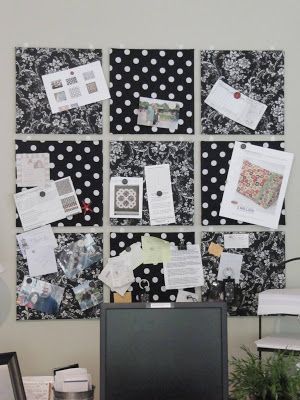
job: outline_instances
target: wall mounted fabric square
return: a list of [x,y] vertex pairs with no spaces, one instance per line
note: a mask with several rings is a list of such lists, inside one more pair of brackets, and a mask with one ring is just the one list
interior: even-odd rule
[[[153,49],[149,50],[135,49],[110,49],[110,91],[111,95],[110,118],[110,131],[114,134],[148,134],[155,133],[194,134],[194,50],[163,50]],[[179,124],[177,129],[170,127],[170,129],[162,128],[160,124],[148,126],[137,124],[140,97],[180,102],[182,106],[179,113]]]
[[[243,255],[243,259],[242,264],[239,284],[236,285],[234,302],[228,308],[229,315],[249,316],[253,316],[257,315],[258,293],[265,290],[274,288],[279,289],[285,287],[285,266],[279,266],[280,262],[285,261],[285,236],[284,232],[239,232],[240,233],[249,235],[249,248],[226,248],[223,252]],[[202,237],[201,250],[204,273],[205,285],[202,289],[202,300],[205,301],[209,299],[222,299],[222,282],[217,280],[218,270],[220,258],[213,255],[208,251],[209,246],[214,243],[224,247],[224,235],[229,232],[203,232]],[[230,234],[237,234],[238,232],[230,232]]]
[[47,98],[42,79],[43,75],[83,65],[97,61],[101,62],[102,56],[102,51],[98,49],[73,49],[51,48],[26,48],[18,47],[15,50],[16,62],[16,133],[31,134],[102,134],[102,106],[100,102],[70,109],[53,115]]
[[[90,234],[94,242],[93,244],[95,252],[97,255],[96,261],[91,263],[74,278],[68,279],[62,267],[65,261],[70,260],[72,255],[74,254],[72,244],[78,241],[83,241],[87,236],[82,233],[54,233],[59,247],[54,249],[59,272],[41,276],[38,279],[49,283],[64,290],[63,297],[57,313],[52,314],[39,311],[33,307],[22,306],[17,304],[17,320],[74,319],[88,319],[100,317],[100,306],[103,301],[103,286],[98,278],[103,266],[103,253],[102,234]],[[20,290],[24,279],[29,274],[27,260],[23,256],[17,244],[17,294]],[[85,309],[83,302],[75,294],[74,290],[80,287],[86,283],[87,289],[84,291],[91,291],[95,297],[97,294],[97,300],[93,300],[96,305]],[[75,261],[79,264],[85,256],[83,252],[80,259],[76,261],[73,256],[72,263],[76,268]],[[20,302],[18,296],[18,304]]]
[[[27,154],[42,153],[49,153],[50,157],[50,180],[56,180],[65,177],[70,176],[72,180],[78,199],[82,209],[82,213],[70,216],[60,221],[50,224],[53,226],[102,226],[103,210],[103,193],[102,170],[103,163],[102,146],[102,141],[28,141],[16,140],[16,154],[29,153]],[[16,226],[21,227],[21,222],[17,215]],[[17,192],[20,192],[23,188],[17,187]]]
[[[219,50],[206,50],[201,52],[201,110],[202,134],[218,134],[222,135],[233,134],[278,135],[284,135],[284,55],[283,51],[274,50],[260,51],[249,51],[231,50],[227,51]],[[241,93],[268,106],[255,130],[250,129],[245,126],[239,124],[221,114],[205,103],[205,100],[218,79],[220,79]]]
[[[132,302],[141,302],[141,294],[149,294],[149,302],[172,302],[176,300],[178,290],[166,290],[165,286],[162,263],[156,264],[142,264],[133,271],[135,279],[130,288],[132,296]],[[110,233],[110,256],[112,257],[117,256],[128,247],[134,243],[139,242],[141,243],[141,237],[146,234],[133,232],[135,233]],[[194,244],[194,233],[190,232],[174,233],[176,232],[156,233],[152,232],[151,236],[163,239],[177,246],[183,243],[186,244]],[[149,288],[148,292],[142,289],[143,286]],[[113,291],[111,294],[111,300],[113,303]],[[191,292],[194,292],[194,289],[186,289]]]
[[[201,215],[202,225],[206,226],[211,225],[233,225],[248,224],[243,222],[219,216],[220,207],[222,199],[228,171],[234,145],[234,142],[224,141],[201,141],[201,186],[202,208]],[[277,150],[284,150],[284,141],[245,142],[246,143],[250,143],[254,145],[266,147]],[[285,225],[285,207],[284,204],[279,222],[280,225]]]
[[[176,225],[192,225],[194,213],[194,147],[193,143],[187,142],[158,142],[112,141],[110,144],[110,164],[111,176],[132,177],[144,177],[144,167],[148,165],[170,164],[170,171],[175,213]],[[143,217],[141,220],[135,219],[111,219],[111,225],[149,225],[149,217],[148,204],[146,194],[146,186],[144,181]]]

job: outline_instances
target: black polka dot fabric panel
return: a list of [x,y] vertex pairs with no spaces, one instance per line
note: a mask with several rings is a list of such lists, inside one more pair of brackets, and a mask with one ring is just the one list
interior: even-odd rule
[[[54,233],[58,246],[54,249],[58,267],[58,272],[37,277],[35,278],[49,283],[63,289],[63,296],[56,314],[50,314],[28,307],[16,305],[16,320],[43,320],[66,319],[92,319],[100,317],[101,309],[101,303],[103,303],[103,284],[97,277],[101,273],[103,266],[103,241],[102,234],[91,234],[94,242],[93,246],[97,254],[97,261],[92,264],[73,279],[69,279],[65,274],[58,261],[61,253],[64,251],[69,252],[68,247],[72,243],[85,238],[85,233]],[[94,288],[93,292],[97,294],[97,300],[92,308],[83,309],[76,298],[73,289],[79,286],[88,283],[89,287]],[[25,276],[29,275],[27,259],[23,257],[17,242],[17,271],[16,292],[19,293]]]
[[[138,142],[112,141],[110,144],[110,166],[111,176],[126,177],[144,177],[144,167],[148,165],[169,164],[176,221],[176,225],[192,225],[194,214],[194,147],[193,143],[187,142]],[[144,190],[143,207],[143,217],[141,220],[137,219],[128,219],[115,218],[111,219],[111,225],[149,225],[149,219],[148,204],[146,194],[146,185],[144,179],[143,192]]]
[[[202,208],[201,213],[201,217],[202,225],[206,226],[211,225],[239,225],[243,224],[248,225],[247,223],[219,216],[219,212],[222,199],[228,171],[234,145],[234,142],[224,141],[201,141],[201,193],[202,199],[201,204]],[[284,141],[245,142],[246,143],[250,143],[254,145],[266,147],[277,150],[284,150]],[[279,222],[280,225],[285,225],[285,206],[283,205],[282,213]]]
[[[110,91],[111,95],[110,118],[110,131],[114,134],[148,134],[155,133],[194,134],[194,50],[179,50],[111,49],[110,60]],[[144,97],[163,100],[182,102],[182,107],[179,113],[179,124],[177,130],[171,130],[154,126],[145,126],[137,124],[137,117],[140,97]]]
[[[232,50],[228,51],[220,50],[205,50],[201,52],[201,111],[202,133],[205,134],[224,135],[231,134],[264,135],[284,135],[284,53],[278,50],[256,51],[248,51]],[[219,78],[226,83],[250,98],[265,104],[267,107],[255,131],[227,118],[206,104],[205,100],[214,85]]]
[[16,63],[16,133],[31,134],[102,134],[102,106],[100,102],[95,103],[61,112],[52,114],[41,76],[51,73],[57,72],[97,61],[101,62],[102,56],[102,51],[98,49],[77,49],[16,47],[15,51]]
[[228,305],[228,311],[229,315],[250,316],[257,316],[258,293],[268,289],[280,289],[285,287],[285,266],[280,264],[285,258],[285,236],[284,232],[276,231],[278,232],[263,231],[265,232],[202,232],[201,250],[205,284],[202,290],[202,300],[207,301],[212,300],[217,301],[224,300],[223,283],[217,280],[220,258],[213,255],[208,252],[209,245],[214,243],[224,247],[224,234],[230,233],[231,234],[241,233],[249,235],[249,248],[224,249],[224,252],[243,255],[239,284],[235,284],[235,292],[234,301]]
[[[57,180],[64,177],[70,176],[72,180],[78,199],[82,209],[82,213],[68,217],[60,221],[52,222],[51,226],[102,226],[103,214],[103,175],[102,170],[103,164],[102,145],[102,141],[28,141],[16,140],[16,154],[27,153],[49,153],[50,157],[50,180]],[[16,217],[16,227],[22,227],[21,222],[17,214]],[[23,188],[16,187],[16,191],[20,192]]]
[[[176,301],[178,290],[166,290],[165,286],[163,270],[163,263],[159,263],[155,265],[151,264],[142,264],[133,271],[134,272],[135,282],[134,281],[129,289],[132,294],[132,302],[141,302],[141,295],[146,293],[149,294],[149,302],[172,302]],[[133,233],[110,233],[110,256],[112,257],[117,256],[127,247],[137,242],[141,242],[141,237],[144,235],[149,235],[149,233]],[[194,233],[190,232],[178,233],[171,232],[161,233],[156,233],[152,232],[151,236],[157,237],[167,241],[177,246],[181,244],[194,244]],[[149,282],[149,291],[143,290],[140,285],[141,283],[147,287]],[[111,293],[111,302],[113,302],[113,293]],[[186,289],[189,291],[194,292],[194,289]],[[142,279],[147,281],[141,282]]]

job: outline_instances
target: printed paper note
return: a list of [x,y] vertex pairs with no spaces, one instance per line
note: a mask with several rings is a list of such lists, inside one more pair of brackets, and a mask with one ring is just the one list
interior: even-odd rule
[[17,240],[22,254],[25,259],[26,257],[26,251],[29,249],[36,248],[40,246],[47,246],[54,249],[57,245],[56,239],[52,229],[50,225],[46,225],[36,229],[17,235]]
[[219,280],[223,280],[228,278],[235,279],[235,283],[238,284],[239,282],[242,263],[243,257],[243,255],[223,252],[220,258],[220,262],[219,266],[217,279]]
[[142,237],[143,259],[143,264],[156,264],[170,261],[171,253],[170,246],[169,242],[156,237],[143,235]]
[[16,155],[17,181],[17,187],[33,187],[37,186],[41,187],[45,186],[50,179],[50,158],[49,153],[24,153]]
[[244,234],[240,234],[236,233],[238,234],[224,234],[224,247],[228,249],[229,248],[249,248],[249,235],[248,233]]

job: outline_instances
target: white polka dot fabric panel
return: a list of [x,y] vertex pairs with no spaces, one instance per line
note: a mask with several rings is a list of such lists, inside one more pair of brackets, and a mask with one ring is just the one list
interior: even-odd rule
[[[211,225],[239,225],[243,224],[248,225],[247,223],[219,216],[219,212],[230,162],[234,145],[234,141],[201,141],[201,148],[201,217],[202,225],[206,226]],[[254,145],[267,147],[271,149],[280,150],[284,150],[284,141],[245,142],[246,143],[250,143]],[[285,206],[283,205],[282,212],[279,223],[281,225],[285,225]]]
[[18,47],[15,50],[16,62],[16,133],[29,134],[102,134],[102,103],[98,102],[58,113],[52,114],[43,83],[42,76],[47,74],[80,66],[89,63],[102,60],[102,50],[98,49],[42,48],[26,48]]
[[[111,97],[110,104],[110,132],[116,134],[148,134],[155,133],[194,134],[194,50],[157,50],[153,49],[149,50],[135,49],[111,49],[110,60],[110,91]],[[144,97],[181,102],[184,106],[180,109],[178,130],[170,132],[169,130],[150,126],[137,125],[137,114],[139,107],[139,97]]]
[[[56,180],[70,175],[80,204],[83,208],[83,213],[71,216],[60,221],[52,222],[51,226],[102,226],[103,214],[103,175],[102,170],[103,165],[102,142],[98,141],[28,141],[16,140],[16,154],[23,153],[49,153],[50,157],[50,180]],[[16,226],[21,228],[21,222],[17,214],[16,217]],[[88,210],[84,210],[85,203],[89,205]],[[16,191],[20,192],[23,188],[16,187]]]
[[[159,263],[155,265],[151,264],[142,264],[134,270],[135,281],[131,286],[129,290],[132,294],[132,302],[140,302],[141,296],[145,291],[141,289],[140,284],[142,279],[147,280],[141,283],[149,285],[150,290],[146,292],[149,296],[151,302],[174,302],[176,299],[178,291],[176,290],[166,290],[164,285],[163,264]],[[112,257],[117,256],[125,249],[134,243],[141,242],[141,237],[144,235],[150,235],[149,233],[133,233],[110,233],[110,256]],[[164,233],[151,233],[152,236],[157,237],[170,242],[178,246],[183,243],[188,244],[186,243],[194,244],[194,233],[190,232],[179,233],[169,232]],[[113,303],[113,295],[111,292],[111,300]],[[194,292],[194,289],[186,289],[192,292]]]
[[[110,166],[111,176],[132,177],[144,177],[144,167],[148,165],[165,164],[170,164],[170,171],[176,222],[175,225],[193,225],[194,209],[194,147],[193,143],[187,142],[154,142],[116,141],[110,142]],[[146,194],[146,185],[144,179],[143,215],[143,219],[111,219],[111,225],[149,225],[149,219],[148,204]]]
[[[225,135],[230,134],[263,135],[284,135],[284,52],[279,50],[254,51],[232,50],[205,50],[201,52],[201,111],[202,133],[206,134]],[[227,118],[206,104],[205,100],[214,85],[218,79],[222,79],[226,83],[247,96],[266,105],[267,108],[255,131],[235,122]]]
[[[72,280],[68,279],[60,266],[60,262],[57,262],[59,272],[45,275],[37,278],[57,286],[64,288],[64,294],[57,314],[47,314],[43,312],[22,306],[16,305],[16,320],[23,320],[70,319],[86,319],[99,318],[101,313],[101,304],[103,301],[103,285],[97,276],[101,273],[103,266],[103,235],[98,233],[97,234],[91,233],[94,243],[95,252],[100,253],[101,257],[98,261],[92,264],[87,268],[76,278]],[[100,293],[101,303],[83,311],[82,310],[75,296],[73,289],[77,286],[82,284],[87,281]],[[59,255],[62,251],[67,251],[67,247],[73,242],[85,239],[85,233],[55,233],[56,240],[58,244],[58,248],[54,249],[56,258],[58,261]],[[29,275],[27,260],[23,257],[17,242],[17,279],[16,283],[18,292],[25,276]]]
[[264,290],[276,288],[277,289],[284,288],[286,283],[285,276],[285,266],[278,264],[285,260],[285,236],[284,232],[277,231],[277,232],[264,231],[262,232],[202,232],[201,250],[205,284],[202,290],[202,300],[206,301],[210,299],[221,300],[223,292],[222,283],[217,280],[220,258],[209,253],[208,248],[212,242],[224,247],[224,234],[230,233],[231,234],[241,233],[249,235],[249,248],[224,249],[225,253],[243,254],[243,259],[240,278],[240,283],[235,286],[235,301],[227,307],[229,315],[250,316],[257,316],[258,293]]

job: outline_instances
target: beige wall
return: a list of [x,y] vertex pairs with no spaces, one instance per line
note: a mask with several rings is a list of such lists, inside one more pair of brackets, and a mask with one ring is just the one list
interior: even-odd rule
[[[49,374],[52,367],[78,361],[92,372],[94,380],[98,387],[99,365],[99,321],[42,321],[16,322],[14,301],[15,295],[15,246],[14,209],[12,195],[14,191],[14,135],[15,129],[14,46],[23,46],[26,42],[29,46],[70,47],[95,47],[104,49],[104,68],[108,77],[108,48],[121,46],[143,48],[196,48],[195,72],[196,100],[196,130],[195,185],[196,223],[194,228],[198,241],[201,230],[200,222],[199,143],[200,139],[199,80],[199,50],[208,48],[223,49],[284,49],[286,57],[286,150],[295,152],[296,157],[287,197],[287,257],[299,256],[299,229],[300,215],[299,198],[300,184],[295,174],[299,169],[299,104],[300,82],[299,78],[300,56],[299,48],[300,18],[300,4],[299,0],[151,0],[50,0],[2,0],[1,5],[0,39],[1,43],[1,85],[0,100],[1,120],[0,168],[1,186],[0,217],[0,261],[6,268],[0,279],[0,352],[17,350],[23,374]],[[240,344],[252,344],[257,337],[258,321],[252,318],[229,318],[229,347],[230,355],[238,353]],[[104,188],[106,205],[103,231],[105,239],[105,259],[108,255],[108,143],[109,137],[107,112],[104,127]],[[290,288],[300,286],[300,264],[295,263],[288,266],[287,277]],[[300,330],[300,326],[288,320],[286,329]],[[271,330],[278,322],[270,320],[264,326]],[[105,103],[104,110],[109,111]]]

